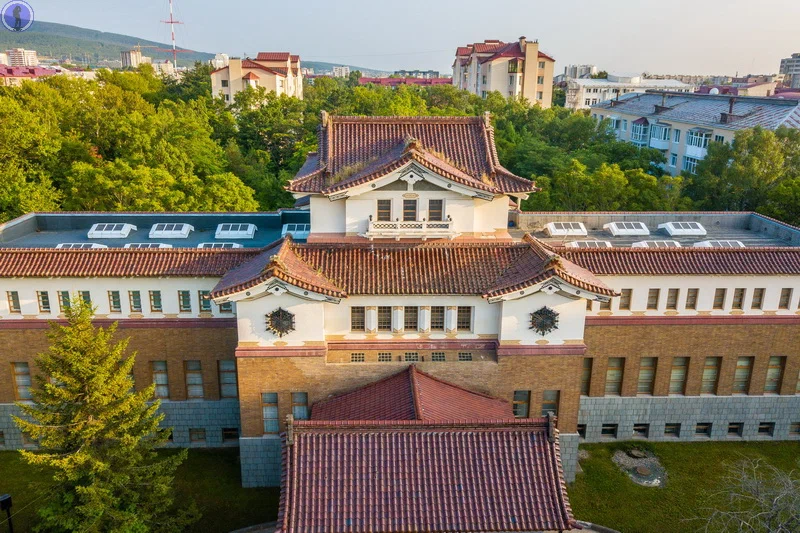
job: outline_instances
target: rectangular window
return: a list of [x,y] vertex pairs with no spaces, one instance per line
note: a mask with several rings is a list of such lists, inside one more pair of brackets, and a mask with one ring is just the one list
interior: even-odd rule
[[588,299],[586,301],[586,310],[588,311],[592,311],[593,301]]
[[222,442],[230,442],[235,441],[239,439],[239,432],[238,428],[222,428]]
[[206,438],[206,433],[205,429],[190,429],[189,432],[190,442],[195,443],[200,443],[205,442]]
[[186,290],[179,290],[178,294],[179,312],[188,313],[192,311],[191,299],[191,295],[190,291]]
[[670,156],[670,161],[669,166],[672,168],[677,168],[678,156],[676,153],[671,153]]
[[151,312],[162,312],[163,309],[162,304],[161,291],[157,290],[151,290],[149,292],[150,306]]
[[419,308],[415,306],[405,306],[404,309],[404,331],[417,331],[419,323],[418,318],[419,312]]
[[675,357],[673,360],[670,374],[669,393],[671,395],[681,395],[685,394],[685,389],[687,380],[689,361],[689,357]]
[[9,307],[10,313],[21,313],[21,307],[19,298],[18,291],[7,291],[7,296]]
[[152,361],[151,366],[152,378],[155,385],[155,397],[158,398],[168,399],[170,394],[169,391],[169,382],[167,370],[167,361]]
[[351,331],[365,331],[366,327],[365,320],[365,307],[361,306],[355,306],[351,308]]
[[79,291],[79,295],[85,305],[90,306],[92,305],[90,291]]
[[537,76],[537,84],[541,85],[544,84],[544,76]]
[[714,141],[720,143],[724,143],[724,136],[720,135],[715,135],[714,137]]
[[431,306],[431,314],[430,327],[431,331],[444,331],[445,327],[445,306]]
[[221,86],[224,87],[228,87],[228,80],[224,79],[222,79],[221,82]]
[[784,310],[789,308],[792,295],[792,288],[784,288],[781,290],[778,308]]
[[472,307],[468,306],[458,306],[457,311],[457,322],[456,326],[458,331],[472,331]]
[[622,289],[621,291],[619,307],[620,310],[630,310],[631,306],[632,293],[632,289]]
[[666,423],[664,431],[664,436],[667,437],[680,438],[681,423]]
[[220,360],[218,363],[218,370],[220,393],[220,398],[238,398],[238,393],[237,372],[235,360]]
[[264,434],[278,434],[279,428],[278,393],[261,393],[261,400],[263,427]]
[[350,360],[351,363],[356,363],[365,362],[365,353],[357,352],[359,353],[351,353]]
[[794,422],[790,424],[789,432],[790,436],[800,436],[800,422]]
[[513,413],[516,418],[528,418],[529,414],[530,395],[530,391],[526,390],[515,390],[513,397]]
[[700,159],[695,158],[687,156],[684,156],[683,170],[688,172],[692,174],[696,174],[697,167],[699,163]]
[[12,362],[12,369],[14,377],[15,389],[15,398],[22,401],[32,399],[31,390],[32,382],[29,363],[25,362]]
[[715,292],[713,303],[713,309],[720,310],[724,308],[725,299],[726,293],[726,289],[722,288],[717,288]]
[[210,295],[210,291],[206,290],[199,290],[198,293],[198,299],[199,303],[200,311],[205,313],[209,313],[212,311]]
[[417,200],[413,199],[403,199],[403,221],[417,221]]
[[690,288],[687,292],[686,305],[686,309],[695,310],[697,309],[697,304],[699,289],[697,288]]
[[428,221],[443,221],[443,200],[439,199],[431,199],[428,203]]
[[391,221],[392,201],[389,199],[378,199],[377,202],[377,221]]
[[458,361],[461,362],[468,362],[473,361],[473,356],[471,352],[459,352],[458,355]]
[[743,430],[744,424],[739,422],[740,423],[729,423],[727,433],[727,437],[741,437],[743,434]]
[[121,313],[122,309],[121,308],[121,299],[119,291],[108,291],[109,309],[111,313]]
[[696,423],[695,433],[695,437],[708,438],[711,436],[712,424],[707,422]]
[[431,361],[436,362],[444,362],[446,361],[446,357],[445,352],[432,352],[431,357]]
[[134,291],[129,291],[129,299],[130,311],[133,313],[142,313],[142,307],[141,294],[139,290]]
[[219,312],[222,313],[232,313],[233,311],[233,303],[229,301],[228,302],[224,302],[219,304]]
[[733,394],[748,394],[750,382],[751,377],[754,357],[739,357],[737,360],[732,389]]
[[378,362],[392,362],[392,354],[389,352],[379,352],[378,355]]
[[717,394],[717,389],[721,359],[720,357],[706,357],[704,363],[701,385],[701,394]]
[[190,360],[184,362],[184,366],[186,385],[187,399],[200,399],[204,398],[204,394],[203,379],[201,363],[199,360]]
[[780,386],[782,381],[786,358],[781,356],[771,356],[769,360],[764,391],[766,393],[778,394],[780,390]]
[[610,310],[611,308],[611,300],[606,300],[608,301],[601,301],[599,306],[600,310]]
[[69,291],[58,291],[59,299],[59,303],[62,314],[71,308],[71,303]]
[[760,422],[758,428],[758,436],[767,436],[771,437],[774,436],[775,422]]
[[638,424],[634,424],[633,429],[633,437],[638,438],[648,438],[649,434],[649,424],[645,423],[640,423]]
[[392,306],[379,306],[377,309],[377,327],[378,331],[392,331]]
[[608,365],[606,374],[605,395],[617,396],[621,394],[622,383],[624,371],[624,358],[608,358]]
[[679,297],[679,289],[673,288],[668,290],[668,294],[666,308],[672,310],[677,310],[677,304]]
[[579,436],[579,438],[584,439],[586,438],[586,424],[578,424],[577,427],[577,432]]
[[49,291],[37,291],[37,298],[39,310],[40,313],[51,313],[51,306],[49,296]]
[[640,359],[640,367],[637,388],[637,395],[651,395],[653,394],[657,362],[655,357],[644,357]]
[[542,417],[546,417],[550,413],[558,417],[558,412],[560,392],[559,390],[544,390],[543,395],[541,414]]
[[746,293],[746,289],[742,288],[735,288],[733,296],[732,309],[739,310],[743,309],[744,301]]
[[420,360],[418,352],[406,352],[404,355],[404,361],[407,362],[417,362]]
[[765,290],[764,288],[755,288],[753,294],[753,298],[751,304],[751,309],[762,309]]
[[584,396],[589,396],[591,387],[591,381],[593,362],[593,358],[584,358],[583,360],[581,380],[581,390],[580,394]]
[[681,130],[677,129],[675,129],[674,132],[674,143],[678,143],[680,142],[681,134]]
[[604,438],[613,439],[617,438],[618,424],[603,424],[601,427],[601,437]]
[[292,412],[294,420],[305,420],[309,419],[309,415],[308,396],[307,392],[293,392],[291,396],[292,400]]
[[660,293],[660,289],[657,288],[653,289],[649,289],[648,293],[647,308],[649,310],[654,310],[658,308],[659,299]]

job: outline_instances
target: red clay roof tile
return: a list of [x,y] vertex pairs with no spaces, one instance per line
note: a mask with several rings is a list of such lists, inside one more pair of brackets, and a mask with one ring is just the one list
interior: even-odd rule
[[[256,59],[258,61],[285,61],[290,60],[291,54],[287,52],[258,52]],[[295,56],[299,58],[299,56]]]

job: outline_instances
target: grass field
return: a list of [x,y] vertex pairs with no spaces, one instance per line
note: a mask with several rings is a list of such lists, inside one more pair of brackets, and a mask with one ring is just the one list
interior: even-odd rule
[[[225,532],[251,525],[275,520],[277,516],[279,488],[245,489],[241,487],[238,448],[220,449],[190,449],[188,460],[179,468],[176,478],[179,500],[194,499],[204,516],[194,527],[193,531],[206,533]],[[0,452],[0,494],[9,493],[13,498],[13,519],[15,532],[31,531],[36,519],[37,498],[42,499],[46,496],[48,487],[52,484],[46,472],[38,471],[23,462],[19,453],[14,451]],[[6,531],[5,514],[0,517],[0,531]]]
[[570,501],[576,518],[610,527],[625,533],[668,533],[697,531],[698,522],[691,522],[691,518],[701,515],[708,494],[716,489],[726,472],[726,465],[748,457],[761,458],[779,468],[787,470],[797,469],[800,456],[800,442],[705,442],[701,443],[640,443],[658,455],[667,472],[667,482],[664,488],[647,488],[635,484],[610,460],[615,452],[631,443],[588,444],[580,447],[590,453],[590,458],[581,462],[583,472],[569,488]]

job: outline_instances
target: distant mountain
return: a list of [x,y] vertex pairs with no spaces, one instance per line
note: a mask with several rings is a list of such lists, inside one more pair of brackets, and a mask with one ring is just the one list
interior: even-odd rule
[[[60,60],[71,58],[73,62],[95,64],[101,60],[120,60],[120,52],[130,50],[136,45],[142,45],[142,54],[151,57],[157,62],[172,58],[171,53],[159,52],[153,47],[164,48],[171,48],[171,44],[160,43],[125,35],[110,33],[68,25],[39,21],[35,21],[29,30],[21,32],[0,31],[0,50],[18,47],[36,50],[40,56],[52,57]],[[190,65],[197,61],[206,61],[213,58],[213,54],[191,51],[178,54],[178,65]]]

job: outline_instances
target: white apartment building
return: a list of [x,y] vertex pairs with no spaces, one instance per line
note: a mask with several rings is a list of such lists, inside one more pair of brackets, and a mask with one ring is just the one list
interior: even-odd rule
[[598,68],[594,65],[566,65],[564,71],[564,77],[568,79],[584,78],[588,78],[598,73]]
[[0,65],[3,65],[10,66],[9,55],[5,52],[0,52]]
[[152,64],[152,58],[147,56],[143,56],[140,49],[134,49],[127,51],[123,51],[120,53],[123,68],[137,68],[143,64]]
[[781,126],[800,129],[800,100],[787,98],[783,99],[771,98],[657,91],[621,95],[618,99],[605,101],[592,106],[592,116],[599,120],[608,119],[619,140],[627,141],[640,146],[648,146],[662,151],[667,159],[665,170],[674,176],[684,171],[695,174],[698,163],[705,158],[710,142],[732,142],[736,131],[757,126],[767,129],[774,130]]
[[487,40],[458,48],[453,66],[453,84],[457,87],[485,98],[492,91],[500,92],[503,96],[516,98],[523,97],[533,104],[538,103],[541,107],[548,108],[552,105],[553,75],[555,60],[550,56],[540,51],[538,41],[529,41],[523,36],[516,42],[507,43],[497,40]]
[[349,76],[350,72],[350,68],[347,66],[333,66],[333,76],[339,78],[345,78]]
[[215,70],[211,72],[212,86],[212,94],[221,97],[229,104],[233,102],[237,93],[249,87],[263,87],[268,91],[272,91],[279,95],[284,94],[303,99],[303,74],[300,65],[300,55],[292,55],[288,52],[260,52],[255,59],[230,58],[227,66]]
[[8,63],[9,66],[28,67],[37,67],[39,64],[37,52],[34,50],[29,50],[21,48],[14,48],[6,51]]
[[795,88],[800,88],[800,53],[793,53],[790,58],[781,59],[780,68],[780,73],[784,75],[784,82],[788,87]]
[[615,99],[621,95],[631,93],[642,93],[648,90],[664,90],[676,92],[693,92],[696,87],[673,79],[647,79],[639,75],[608,74],[608,78],[595,79],[587,78],[575,78],[568,80],[565,107],[573,109],[587,109],[594,105],[607,100]]

